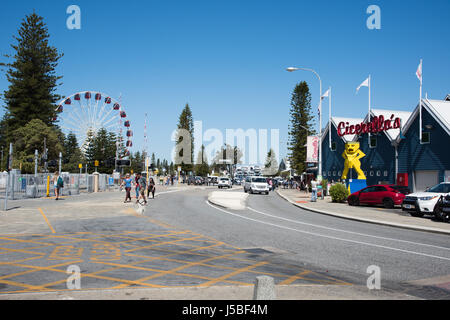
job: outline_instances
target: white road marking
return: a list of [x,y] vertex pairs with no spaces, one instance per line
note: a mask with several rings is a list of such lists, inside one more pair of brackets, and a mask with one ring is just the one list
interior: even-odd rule
[[276,216],[259,211],[250,207],[246,208],[250,210],[260,214],[274,218],[291,222],[304,225],[335,231],[352,234],[357,235],[385,240],[387,240],[401,242],[417,245],[431,247],[439,249],[448,250],[450,250],[450,248],[420,243],[404,240],[391,238],[372,235],[355,232],[340,229],[332,228],[314,224],[308,223],[303,222],[286,218]]
[[433,255],[402,249],[380,245],[364,242],[331,236],[321,234],[317,233],[300,230],[284,226],[262,221],[239,215],[225,210],[214,206],[207,201],[204,202],[208,205],[215,209],[240,218],[272,226],[292,231],[311,235],[325,238],[347,242],[363,245],[381,248],[406,253],[428,257],[443,260],[450,261],[450,258]]

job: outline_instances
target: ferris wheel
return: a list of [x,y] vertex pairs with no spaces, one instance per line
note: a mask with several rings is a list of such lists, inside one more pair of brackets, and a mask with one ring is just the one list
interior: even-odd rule
[[[114,132],[118,138],[117,143],[118,157],[122,156],[126,157],[130,155],[129,149],[133,146],[132,142],[133,132],[131,129],[131,124],[121,103],[111,97],[100,92],[87,91],[78,92],[67,97],[60,101],[56,110],[57,115],[53,120],[59,120],[60,126],[65,134],[72,132],[76,135],[80,148],[84,152],[87,146],[87,140],[89,132],[95,135],[102,127],[109,132]],[[119,149],[123,146],[122,150]]]

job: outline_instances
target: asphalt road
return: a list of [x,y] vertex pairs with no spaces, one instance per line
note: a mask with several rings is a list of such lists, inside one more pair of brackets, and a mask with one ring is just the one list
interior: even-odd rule
[[348,220],[306,211],[289,203],[274,193],[267,195],[249,195],[246,210],[234,211],[212,205],[207,201],[210,191],[229,192],[243,192],[242,188],[221,191],[216,187],[191,187],[187,190],[172,189],[163,192],[157,187],[157,197],[149,200],[143,215],[137,214],[133,203],[123,204],[123,193],[112,192],[70,197],[60,201],[49,199],[24,200],[11,203],[15,208],[0,217],[0,293],[41,292],[51,290],[66,290],[67,268],[70,264],[81,267],[82,289],[160,288],[184,286],[251,285],[257,275],[269,275],[274,277],[277,284],[324,284],[345,286],[349,284],[365,288],[369,274],[367,268],[374,265],[380,267],[382,291],[430,299],[450,299],[450,236],[426,232],[421,232]]
[[[202,190],[198,189],[180,193],[167,194],[151,202],[145,214],[173,225],[183,227],[241,248],[261,248],[256,250],[254,254],[277,263],[287,263],[330,275],[354,284],[365,285],[370,274],[366,272],[368,267],[374,265],[381,269],[381,284],[384,289],[406,292],[423,298],[450,298],[450,236],[415,231],[342,219],[310,212],[294,206],[273,193],[269,195],[249,195],[247,209],[242,211],[235,211],[217,207],[207,202],[207,194],[218,189],[209,187]],[[243,189],[233,190],[221,192],[243,192]]]

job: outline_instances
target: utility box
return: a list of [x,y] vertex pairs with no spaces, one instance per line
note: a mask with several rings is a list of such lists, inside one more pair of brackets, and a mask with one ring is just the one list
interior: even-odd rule
[[402,186],[408,186],[408,173],[397,173],[397,185]]
[[36,198],[37,196],[37,189],[36,185],[27,185],[26,188],[26,196],[29,198]]

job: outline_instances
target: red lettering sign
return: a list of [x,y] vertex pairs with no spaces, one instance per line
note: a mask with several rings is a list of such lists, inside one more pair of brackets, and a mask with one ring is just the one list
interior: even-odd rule
[[369,123],[362,123],[354,125],[351,125],[347,122],[339,122],[337,130],[337,134],[341,137],[345,135],[355,134],[359,135],[360,134],[369,133],[367,132],[374,133],[381,132],[393,129],[397,129],[401,127],[401,119],[397,117],[396,119],[393,113],[389,119],[385,119],[383,115],[373,117]]

